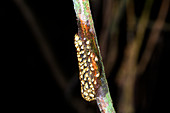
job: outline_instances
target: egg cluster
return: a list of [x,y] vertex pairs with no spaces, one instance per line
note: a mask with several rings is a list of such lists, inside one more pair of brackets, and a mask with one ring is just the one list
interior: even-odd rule
[[91,42],[90,40],[86,38],[82,38],[77,35],[75,35],[75,46],[77,50],[77,54],[79,69],[79,78],[81,82],[81,92],[82,96],[86,101],[90,101],[95,100],[96,96],[95,89],[95,87],[97,83],[97,79],[100,75],[97,64],[98,60],[97,56],[94,53],[91,48]]

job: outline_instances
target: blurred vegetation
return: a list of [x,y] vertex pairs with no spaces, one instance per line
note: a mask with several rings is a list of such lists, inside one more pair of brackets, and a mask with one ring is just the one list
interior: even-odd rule
[[[13,0],[11,1],[1,1],[1,6],[2,10],[1,17],[1,24],[3,29],[2,36],[6,39],[10,49],[8,50],[11,54],[11,60],[16,61],[12,67],[17,69],[12,73],[18,76],[19,85],[17,87],[20,91],[14,91],[18,96],[18,101],[20,108],[16,111],[25,113],[35,110],[39,112],[45,111],[49,113],[54,113],[63,110],[63,112],[92,113],[99,112],[95,102],[88,103],[81,98],[80,91],[80,84],[78,78],[78,71],[76,55],[76,51],[74,45],[74,35],[77,31],[76,17],[75,14],[72,1],[67,1],[21,0]],[[169,68],[170,36],[170,0],[103,0],[90,0],[92,13],[94,21],[96,32],[98,38],[107,77],[109,87],[111,94],[117,113],[152,113],[165,112],[169,111],[168,102],[169,95],[168,93],[169,85],[168,78],[170,74]]]

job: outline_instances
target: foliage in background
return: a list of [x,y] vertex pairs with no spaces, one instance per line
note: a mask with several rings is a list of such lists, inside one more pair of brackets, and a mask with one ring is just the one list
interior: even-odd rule
[[[170,27],[169,21],[167,17],[170,12],[169,10],[170,2],[169,0],[160,0],[160,9],[157,1],[151,0],[147,0],[143,1],[133,0],[90,0],[92,12],[97,15],[101,14],[102,21],[101,30],[98,34],[99,44],[105,68],[105,72],[109,80],[108,83],[112,91],[111,95],[117,112],[120,113],[135,113],[137,109],[144,109],[147,105],[148,100],[142,91],[146,91],[142,88],[145,86],[146,78],[141,82],[145,85],[140,89],[136,89],[137,84],[139,84],[139,78],[145,76],[145,72],[148,70],[148,66],[152,60],[155,51],[160,50],[158,45],[163,38],[167,37],[165,32],[170,32]],[[36,38],[37,43],[41,49],[45,59],[51,70],[58,85],[62,90],[68,103],[79,113],[94,113],[96,110],[95,102],[88,103],[83,101],[79,96],[73,94],[74,89],[78,82],[77,77],[78,77],[77,73],[72,74],[73,78],[69,80],[65,74],[64,76],[63,70],[59,69],[60,65],[57,64],[54,55],[55,52],[50,50],[50,45],[48,42],[48,37],[45,37],[40,26],[39,25],[29,6],[25,2],[24,0],[13,0],[17,5]],[[153,13],[158,13],[157,17],[153,21],[151,18]],[[144,3],[144,7],[139,7],[142,9],[138,9],[139,5],[138,2],[140,3]],[[142,94],[138,94],[141,98],[134,97],[137,92]],[[154,6],[154,3],[157,3],[156,8]],[[154,10],[158,8],[158,12]],[[92,19],[97,20],[96,17]],[[117,89],[115,92],[115,85]],[[80,95],[79,91],[76,93]],[[165,44],[166,40],[162,43]],[[160,106],[160,103],[157,105]],[[92,24],[92,28],[94,29]],[[122,26],[124,27],[122,30]]]

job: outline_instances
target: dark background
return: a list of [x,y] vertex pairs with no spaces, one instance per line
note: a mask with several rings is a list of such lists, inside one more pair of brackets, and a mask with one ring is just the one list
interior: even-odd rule
[[[16,105],[15,109],[14,111],[23,113],[38,112],[54,113],[61,112],[72,112],[76,113],[77,111],[75,106],[79,107],[78,104],[73,104],[75,98],[79,99],[81,103],[85,106],[86,110],[91,109],[95,112],[99,112],[95,102],[90,103],[83,100],[80,94],[80,87],[78,77],[78,68],[74,43],[74,36],[77,32],[77,28],[76,17],[73,6],[73,2],[70,0],[24,0],[24,3],[28,6],[38,25],[40,30],[49,46],[55,60],[54,64],[58,66],[56,74],[61,71],[60,76],[64,77],[66,81],[65,88],[61,87],[51,68],[47,59],[43,52],[41,45],[36,37],[37,36],[30,24],[25,18],[20,8],[13,0],[0,1],[1,12],[0,16],[1,20],[1,39],[5,39],[5,41],[0,42],[6,45],[2,47],[5,52],[3,55],[7,58],[7,72],[3,75],[14,81],[10,85],[13,89],[10,94],[16,101],[10,100],[8,104],[12,103],[12,106]],[[168,30],[163,30],[160,37],[160,41],[145,72],[136,84],[138,89],[135,91],[136,97],[136,113],[141,113],[164,112],[169,113],[169,101],[168,96],[169,88],[169,79],[170,71],[169,73],[170,31]],[[118,89],[114,79],[122,57],[123,49],[126,43],[126,33],[122,33],[119,40],[122,42],[119,46],[119,57],[116,65],[108,78],[108,82],[112,98],[116,109],[119,100]],[[102,6],[102,1],[97,11],[92,9],[93,17],[98,38],[100,41],[100,33],[102,25]],[[154,2],[150,18],[155,21],[160,7],[161,0]],[[135,12],[137,17],[140,16],[145,0],[135,0]],[[119,25],[122,31],[126,31],[126,14],[124,13]],[[170,19],[168,16],[165,22],[170,24]],[[146,32],[146,38],[150,31],[149,27]],[[145,104],[140,104],[143,99],[145,99]],[[11,109],[10,105],[7,109]],[[170,15],[170,10],[168,15]]]

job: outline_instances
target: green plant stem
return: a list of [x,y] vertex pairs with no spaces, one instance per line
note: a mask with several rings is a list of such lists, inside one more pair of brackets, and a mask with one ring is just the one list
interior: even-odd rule
[[[91,36],[90,37],[93,42],[93,48],[92,48],[94,52],[95,52],[99,59],[99,62],[100,76],[98,79],[96,93],[96,100],[99,108],[102,113],[115,113],[114,107],[113,106],[112,101],[109,90],[107,81],[105,76],[104,67],[102,60],[97,39],[96,34],[94,27],[94,26],[90,9],[89,2],[88,0],[73,0],[75,12],[76,12],[78,27],[78,31],[80,35],[82,32],[83,31],[85,37]],[[87,31],[87,26],[89,27]]]

